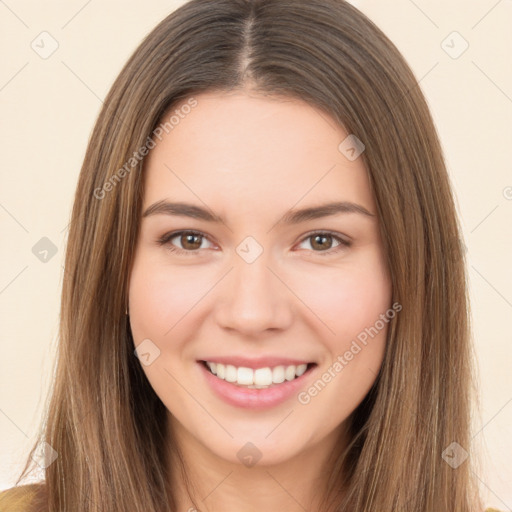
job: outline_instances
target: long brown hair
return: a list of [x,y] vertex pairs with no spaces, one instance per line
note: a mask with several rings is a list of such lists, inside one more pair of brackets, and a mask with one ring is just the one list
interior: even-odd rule
[[[270,96],[299,98],[320,109],[365,144],[364,159],[373,192],[392,281],[393,301],[402,304],[402,312],[391,321],[383,364],[372,389],[350,417],[350,445],[334,460],[322,510],[417,512],[480,512],[483,508],[472,471],[473,457],[470,434],[471,410],[475,385],[464,257],[457,214],[439,140],[425,100],[416,79],[396,47],[365,15],[343,0],[191,0],[168,16],[147,36],[124,67],[107,96],[89,142],[78,183],[69,231],[63,285],[56,375],[40,437],[31,452],[21,478],[25,476],[35,450],[45,442],[59,455],[45,471],[45,501],[50,511],[175,512],[177,503],[169,482],[174,468],[166,467],[163,446],[173,442],[166,435],[166,410],[147,380],[136,356],[125,309],[129,274],[138,233],[143,194],[143,158],[134,157],[155,138],[155,129],[172,107],[202,92],[250,89]],[[448,448],[470,452],[472,457],[454,468],[444,455]]]

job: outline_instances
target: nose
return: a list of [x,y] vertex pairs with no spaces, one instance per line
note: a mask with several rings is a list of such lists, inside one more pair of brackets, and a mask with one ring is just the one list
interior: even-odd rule
[[218,325],[222,328],[235,331],[246,336],[255,336],[269,330],[284,330],[291,324],[293,312],[291,300],[294,296],[288,289],[278,271],[274,270],[264,251],[252,264],[245,261],[236,254],[234,261],[234,266],[218,291],[219,295],[216,299],[216,317]]

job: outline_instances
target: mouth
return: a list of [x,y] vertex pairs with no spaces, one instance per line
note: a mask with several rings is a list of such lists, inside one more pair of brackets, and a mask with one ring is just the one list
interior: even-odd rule
[[218,379],[224,381],[240,388],[253,389],[265,389],[278,387],[289,382],[296,381],[313,370],[318,364],[313,362],[308,363],[281,365],[252,368],[203,360],[199,361],[207,371]]

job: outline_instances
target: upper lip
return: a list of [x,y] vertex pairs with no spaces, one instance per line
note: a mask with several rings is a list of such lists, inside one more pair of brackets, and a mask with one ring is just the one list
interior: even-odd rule
[[232,365],[236,367],[243,367],[255,369],[260,368],[282,366],[288,366],[293,365],[297,366],[303,364],[314,363],[309,360],[272,356],[250,358],[239,356],[211,356],[213,357],[201,359],[204,361],[218,363],[226,365]]

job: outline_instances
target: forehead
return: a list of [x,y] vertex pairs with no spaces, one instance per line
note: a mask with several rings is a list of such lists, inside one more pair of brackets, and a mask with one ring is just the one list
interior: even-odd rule
[[303,206],[328,200],[344,200],[355,201],[374,211],[367,172],[362,157],[351,161],[339,148],[340,144],[349,134],[326,113],[307,103],[293,98],[272,98],[244,92],[229,93],[205,93],[194,96],[195,106],[184,109],[185,102],[174,106],[163,118],[163,124],[173,115],[174,123],[168,125],[145,160],[145,187],[144,208],[157,201],[168,198],[203,202],[217,211],[216,207],[227,211],[231,208],[261,214],[263,209],[285,210],[297,204]]

